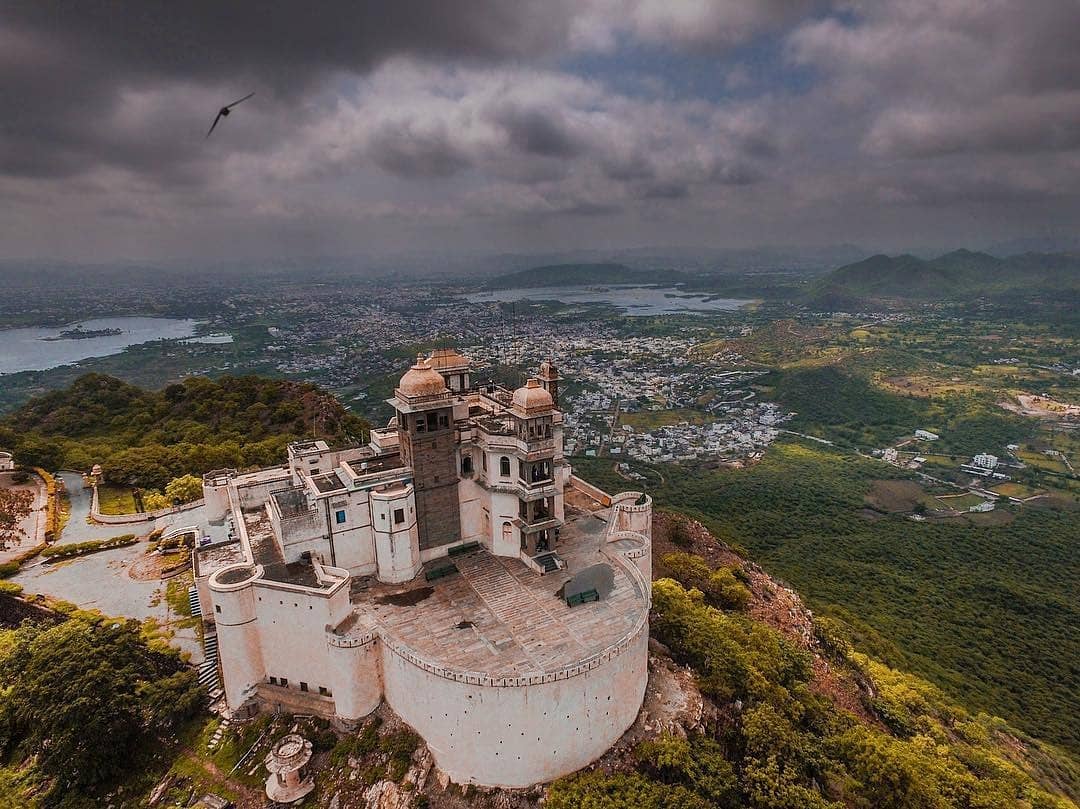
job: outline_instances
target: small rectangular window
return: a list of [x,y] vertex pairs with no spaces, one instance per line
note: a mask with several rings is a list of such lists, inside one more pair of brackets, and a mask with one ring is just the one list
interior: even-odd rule
[[278,681],[276,677],[274,676],[269,676],[269,681],[271,685],[277,685]]
[[343,510],[338,510],[335,515],[336,523],[339,524],[344,524],[346,521],[346,512]]
[[280,685],[284,687],[288,687],[288,679],[286,678],[281,678],[280,681]]
[[321,696],[328,697],[332,695],[328,688],[323,686],[319,686],[319,693]]
[[303,692],[308,692],[308,684],[305,682],[300,682],[300,690]]
[[220,613],[221,611],[220,605],[215,605],[215,611],[216,613]]
[[394,524],[400,524],[404,523],[405,519],[405,514],[404,509],[394,509]]

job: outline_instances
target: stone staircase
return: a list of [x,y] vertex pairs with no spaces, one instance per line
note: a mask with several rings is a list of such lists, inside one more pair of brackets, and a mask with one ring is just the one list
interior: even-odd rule
[[542,567],[545,573],[550,573],[559,570],[561,567],[558,555],[554,552],[549,552],[535,556],[534,561]]
[[[211,704],[217,702],[223,695],[218,667],[218,640],[216,632],[207,631],[208,623],[204,622],[204,633],[203,638],[204,660],[198,670],[198,682],[207,689]],[[192,616],[198,617],[202,616],[201,602],[196,587],[191,586],[188,595]]]

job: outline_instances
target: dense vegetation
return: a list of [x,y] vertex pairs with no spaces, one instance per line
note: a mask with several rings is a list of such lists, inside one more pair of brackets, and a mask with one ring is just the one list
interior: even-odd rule
[[785,408],[798,413],[789,425],[792,429],[827,438],[843,445],[866,449],[887,446],[921,428],[940,434],[942,439],[934,445],[935,451],[965,455],[987,452],[1003,455],[1005,445],[1030,436],[1035,430],[1032,422],[1005,412],[984,396],[954,394],[928,399],[897,395],[878,388],[856,371],[836,365],[789,368],[775,372],[761,381]]
[[[974,708],[1004,716],[1022,729],[1080,752],[1079,712],[1080,609],[1074,596],[1080,586],[1076,564],[1077,512],[1047,507],[1023,507],[1009,524],[976,526],[963,521],[913,522],[902,515],[867,514],[864,499],[874,479],[905,474],[886,465],[809,444],[782,442],[773,445],[760,463],[746,470],[691,470],[674,466],[663,467],[665,483],[651,492],[656,501],[701,519],[717,536],[744,548],[770,571],[789,580],[816,609],[845,619],[856,631],[857,646],[891,665],[918,672]],[[613,477],[610,462],[574,459],[579,472],[598,484],[616,488],[626,483]]]
[[853,653],[844,640],[821,626],[834,665],[854,675],[874,697],[865,699],[875,723],[836,708],[829,697],[812,689],[811,657],[770,627],[742,615],[726,613],[705,604],[702,594],[667,578],[654,582],[654,635],[671,649],[675,659],[692,667],[702,692],[721,708],[703,735],[689,739],[667,736],[638,745],[636,772],[607,775],[600,771],[558,781],[544,804],[551,809],[627,809],[641,807],[691,809],[841,809],[845,807],[905,809],[1010,809],[1049,809],[1074,805],[1040,788],[1036,779],[1076,778],[1075,771],[1055,769],[1053,754],[1041,759],[1016,755],[1020,739],[1003,721],[981,714],[973,716],[950,702],[932,685]]
[[[194,670],[183,665],[175,653],[150,649],[140,638],[137,622],[120,622],[80,613],[57,625],[29,624],[0,634],[0,751],[11,760],[26,763],[19,773],[20,785],[3,784],[4,789],[32,788],[48,806],[105,805],[93,796],[128,775],[137,763],[145,761],[176,728],[199,709],[202,697]],[[38,781],[36,789],[27,782]]]
[[1075,295],[1080,291],[1080,257],[1068,254],[1024,254],[1002,259],[983,253],[966,250],[957,250],[931,260],[925,260],[906,254],[894,257],[876,255],[833,271],[812,286],[810,296],[813,303],[831,306],[859,305],[863,301],[885,298],[936,300],[955,300],[1010,292],[1027,298],[1054,292]]
[[96,463],[101,463],[107,481],[158,490],[186,474],[200,475],[213,468],[263,466],[283,461],[285,444],[316,431],[332,443],[360,439],[368,426],[364,421],[346,412],[336,400],[312,385],[255,377],[190,378],[157,391],[147,391],[110,377],[88,373],[68,388],[35,398],[0,423],[0,446],[12,447],[19,463],[53,470],[61,468],[88,470]]

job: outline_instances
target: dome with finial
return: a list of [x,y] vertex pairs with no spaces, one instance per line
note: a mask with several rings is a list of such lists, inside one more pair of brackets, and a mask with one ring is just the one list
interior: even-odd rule
[[555,407],[551,394],[541,386],[538,380],[534,378],[529,378],[524,386],[517,389],[513,395],[513,409],[524,415],[533,415],[549,411]]
[[397,393],[409,399],[415,399],[441,395],[448,392],[443,376],[437,371],[433,369],[422,354],[417,356],[417,361],[400,379]]

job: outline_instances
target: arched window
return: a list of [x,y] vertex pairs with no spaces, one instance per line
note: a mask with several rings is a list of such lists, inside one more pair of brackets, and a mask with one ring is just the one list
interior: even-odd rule
[[512,542],[513,536],[513,528],[511,522],[502,522],[502,536],[503,542],[508,544]]
[[511,473],[511,466],[510,459],[504,455],[500,460],[500,472],[501,476],[505,477],[509,477]]
[[471,476],[473,472],[473,463],[471,455],[463,455],[461,463],[461,471],[463,476]]

